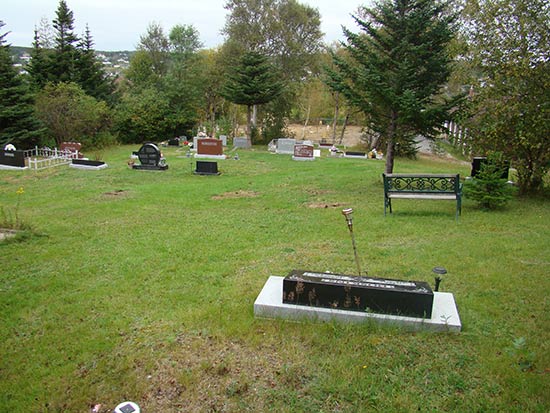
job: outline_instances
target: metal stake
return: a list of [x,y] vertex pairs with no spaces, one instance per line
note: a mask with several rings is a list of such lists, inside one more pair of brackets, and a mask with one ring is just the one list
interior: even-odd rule
[[[357,268],[358,274],[358,276],[361,276],[361,270],[359,258],[358,256],[353,229],[353,225],[352,218],[353,208],[350,208],[342,210],[342,214],[345,216],[349,231],[350,231],[354,253]],[[364,274],[367,274],[366,270]]]
[[432,269],[432,272],[436,274],[435,279],[435,291],[437,292],[439,291],[439,287],[442,280],[442,276],[446,274],[447,274],[447,270],[443,267],[436,267]]

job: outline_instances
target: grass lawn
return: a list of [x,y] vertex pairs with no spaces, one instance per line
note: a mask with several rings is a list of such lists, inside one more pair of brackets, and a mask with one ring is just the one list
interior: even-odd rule
[[[274,155],[260,148],[239,151],[240,160],[219,161],[220,176],[194,176],[190,159],[176,157],[175,148],[163,148],[170,168],[164,172],[134,171],[126,165],[129,154],[140,146],[110,149],[103,158],[110,166],[102,171],[82,171],[65,166],[37,172],[0,171],[0,207],[12,212],[19,201],[19,218],[33,229],[0,243],[0,412],[88,412],[98,402],[107,413],[124,400],[136,401],[144,412],[456,412],[550,412],[550,204],[547,199],[514,199],[505,210],[487,213],[477,209],[473,202],[465,199],[461,218],[456,222],[454,202],[394,200],[394,215],[383,217],[382,161],[320,158],[312,162],[293,162],[290,156]],[[370,324],[298,323],[253,318],[253,303],[269,275],[285,275],[292,269],[354,273],[356,267],[349,235],[341,209],[353,206],[356,241],[363,266],[373,276],[433,282],[432,267],[443,266],[449,271],[440,289],[454,293],[464,328],[460,334],[411,333]],[[437,158],[397,161],[395,172],[436,172],[469,174],[469,165]]]

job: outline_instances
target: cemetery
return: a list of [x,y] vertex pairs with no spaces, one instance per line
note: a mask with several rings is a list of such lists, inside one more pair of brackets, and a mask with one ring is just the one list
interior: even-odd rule
[[[88,412],[93,413],[212,412],[536,412],[550,412],[550,246],[549,32],[550,8],[547,0],[439,2],[385,0],[358,5],[281,0],[188,2],[79,8],[77,18],[65,0],[60,0],[57,9],[39,21],[24,2],[12,2],[0,23],[0,412]],[[91,29],[108,21],[115,22],[97,34]]]
[[[30,410],[78,411],[95,403],[112,406],[131,399],[144,411],[158,411],[177,404],[178,410],[201,411],[206,407],[238,411],[242,405],[261,411],[298,411],[330,409],[337,403],[345,411],[359,411],[372,397],[359,395],[365,385],[382,389],[375,409],[420,409],[427,404],[437,410],[505,410],[514,403],[525,412],[547,407],[548,331],[546,309],[549,203],[535,199],[515,199],[503,210],[491,214],[478,209],[469,198],[462,199],[460,220],[454,220],[448,202],[427,202],[422,199],[397,199],[391,214],[384,216],[384,163],[353,159],[332,159],[326,150],[313,162],[295,162],[292,154],[276,157],[264,147],[239,150],[240,161],[223,160],[223,174],[214,179],[201,179],[188,165],[219,160],[179,158],[177,146],[163,147],[162,154],[169,167],[161,174],[137,173],[126,165],[128,153],[135,152],[143,165],[156,153],[121,145],[104,153],[109,167],[100,174],[82,174],[70,167],[52,175],[50,168],[32,172],[0,171],[1,206],[7,215],[18,205],[17,215],[29,228],[0,242],[3,262],[0,302],[3,306],[2,353],[5,395],[20,387],[48,389],[27,400],[15,392],[11,398]],[[469,176],[471,163],[422,156],[417,160],[400,159],[397,170],[420,176],[425,174]],[[354,207],[353,250],[342,208]]]

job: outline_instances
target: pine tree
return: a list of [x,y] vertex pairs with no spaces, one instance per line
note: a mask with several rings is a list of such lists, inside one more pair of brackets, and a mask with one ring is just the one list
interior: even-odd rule
[[78,81],[78,76],[76,72],[76,62],[79,57],[79,52],[76,46],[79,39],[74,33],[74,17],[73,12],[69,9],[65,0],[61,0],[56,13],[56,17],[53,21],[53,26],[55,31],[54,52],[50,70],[51,76],[50,80],[56,82],[65,82]]
[[273,67],[265,56],[256,52],[247,52],[242,56],[238,65],[227,76],[227,81],[224,87],[222,94],[225,98],[234,103],[247,106],[247,138],[250,144],[251,140],[252,107],[255,105],[264,104],[270,102],[282,93],[284,88],[283,83],[278,80]]
[[[27,87],[13,65],[10,49],[10,45],[5,44],[5,36],[8,34],[0,34],[0,144],[2,147],[7,143],[11,143],[18,147],[30,147],[36,143],[43,132],[40,124],[34,116],[34,111],[32,97]],[[0,21],[0,28],[4,27],[4,23]]]
[[78,61],[76,63],[76,72],[78,75],[78,83],[87,94],[97,99],[107,101],[111,97],[113,90],[112,84],[105,74],[102,64],[98,61],[93,48],[93,40],[88,25],[86,25],[86,30],[84,36],[77,47],[80,52]]
[[29,63],[26,67],[26,69],[30,76],[32,86],[37,90],[42,89],[48,81],[49,73],[49,52],[42,47],[40,36],[38,30],[35,28],[34,35],[33,48],[31,52],[31,59]]
[[363,8],[364,19],[354,17],[363,33],[353,33],[345,28],[347,57],[332,55],[336,70],[327,69],[329,86],[344,95],[352,105],[363,111],[370,123],[369,128],[381,136],[386,143],[386,173],[392,173],[396,148],[403,147],[414,150],[414,138],[418,133],[431,138],[447,118],[452,102],[435,100],[450,74],[450,58],[447,47],[453,36],[452,23],[455,17],[448,14],[446,3],[435,0],[383,0],[370,9]]

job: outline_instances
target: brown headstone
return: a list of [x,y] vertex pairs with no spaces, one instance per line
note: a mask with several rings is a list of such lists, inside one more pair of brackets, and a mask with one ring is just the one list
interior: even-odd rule
[[221,140],[208,138],[202,139],[197,139],[197,155],[223,155],[223,143]]
[[313,146],[309,145],[301,144],[298,144],[294,145],[294,157],[297,158],[313,158]]

